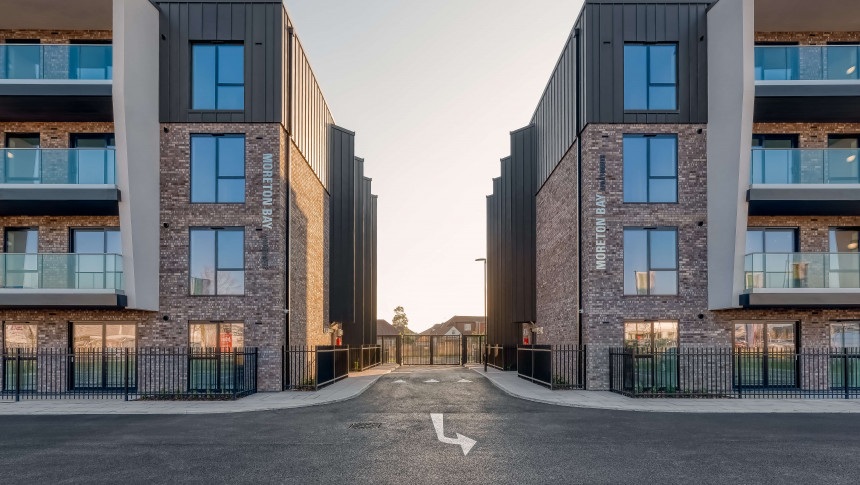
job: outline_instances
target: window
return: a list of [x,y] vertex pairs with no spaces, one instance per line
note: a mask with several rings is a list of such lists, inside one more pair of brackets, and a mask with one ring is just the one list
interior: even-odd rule
[[129,355],[129,362],[125,361],[125,348],[132,354],[136,347],[136,327],[135,323],[119,322],[88,322],[86,323],[73,323],[70,331],[75,357],[71,362],[72,384],[73,389],[111,389],[122,388],[126,385],[125,370],[129,370],[129,388],[136,388],[136,359],[134,355]]
[[212,229],[192,229],[190,235],[190,295],[244,295],[244,282],[245,278],[244,263],[244,228],[214,228]]
[[860,288],[860,228],[829,228],[829,252],[827,265],[829,269],[827,286],[831,288]]
[[626,110],[677,110],[677,45],[634,45],[624,45],[624,106]]
[[860,322],[841,322],[830,324],[830,344],[831,348],[840,349],[860,349]]
[[71,134],[71,146],[75,149],[70,155],[70,182],[81,184],[116,184],[115,163],[115,135],[111,134]]
[[[2,391],[14,391],[20,381],[21,391],[35,391],[37,382],[37,359],[34,351],[38,348],[37,325],[26,323],[7,323],[4,327],[3,349],[6,351],[3,357],[3,366],[4,378],[2,384]],[[20,373],[17,371],[20,362]]]
[[797,135],[765,135],[755,134],[752,140],[752,184],[784,184],[800,182],[801,152],[797,151],[798,139]]
[[37,132],[27,134],[7,134],[4,155],[4,171],[3,182],[13,184],[36,184],[41,182],[41,171],[40,136]]
[[41,56],[40,40],[36,39],[7,39],[3,48],[5,52],[5,79],[37,79],[42,77]]
[[4,288],[39,288],[38,254],[38,232],[38,228],[7,228],[5,234],[4,278]]
[[657,351],[661,352],[669,349],[678,347],[678,321],[637,321],[637,322],[624,322],[624,347],[628,349],[635,349],[639,352],[648,353]]
[[189,343],[192,350],[201,350],[214,349],[227,350],[244,347],[244,324],[240,322],[236,323],[206,323],[192,323],[189,327]]
[[623,135],[623,190],[625,203],[674,203],[678,201],[677,188],[677,135]]
[[860,60],[860,47],[854,42],[828,42],[826,49],[826,73],[825,78],[829,80],[855,80],[860,79],[860,69],[858,69],[858,60]]
[[828,174],[828,182],[833,183],[860,183],[860,170],[858,160],[860,157],[860,135],[852,134],[854,135],[829,135],[828,140],[828,148],[825,159],[825,169]]
[[789,43],[773,42],[767,43],[763,42],[756,44],[755,51],[755,80],[796,80],[799,76],[799,54],[800,50],[797,43]]
[[192,135],[191,140],[191,203],[243,203],[245,199],[245,137],[241,135]]
[[735,365],[738,369],[733,378],[735,387],[796,387],[799,380],[798,367],[799,363],[795,354],[800,342],[797,322],[743,322],[734,324]]
[[9,323],[4,326],[4,349],[35,349],[37,346],[37,326],[34,324],[25,324]]
[[624,295],[678,295],[678,287],[677,228],[625,228],[624,233]]
[[193,70],[192,108],[198,110],[244,110],[244,47],[240,45],[211,45],[199,44],[193,46],[192,54]]
[[[76,254],[73,260],[74,289],[117,289],[122,288],[122,260],[118,255],[122,254],[121,236],[118,228],[81,228],[72,230],[72,253]],[[49,259],[42,264],[48,264]]]

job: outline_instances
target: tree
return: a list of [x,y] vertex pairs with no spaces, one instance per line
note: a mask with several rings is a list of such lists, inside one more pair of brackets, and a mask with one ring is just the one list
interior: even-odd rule
[[398,305],[394,310],[394,316],[392,320],[392,325],[397,328],[401,335],[408,332],[408,318],[403,307]]

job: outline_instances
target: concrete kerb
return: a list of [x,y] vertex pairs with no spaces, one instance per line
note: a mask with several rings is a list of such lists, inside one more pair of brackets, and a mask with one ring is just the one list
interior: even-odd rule
[[387,364],[358,373],[354,373],[348,378],[317,391],[307,392],[294,391],[257,393],[247,397],[233,401],[202,402],[198,401],[137,401],[125,402],[121,400],[106,399],[84,400],[27,400],[16,403],[12,402],[0,402],[0,416],[43,415],[173,415],[218,414],[271,411],[323,405],[341,402],[355,398],[361,395],[381,377],[395,370],[399,366],[392,364]]
[[484,372],[482,367],[471,367],[472,370],[486,378],[496,387],[510,396],[538,403],[567,407],[637,412],[678,413],[744,413],[748,414],[779,413],[827,414],[834,413],[860,413],[860,400],[798,399],[649,399],[629,398],[607,391],[553,391],[520,378],[513,372],[504,372],[492,369]]

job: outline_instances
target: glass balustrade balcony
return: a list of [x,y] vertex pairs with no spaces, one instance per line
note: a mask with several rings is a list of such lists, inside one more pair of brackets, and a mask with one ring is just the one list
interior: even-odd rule
[[755,46],[755,80],[760,81],[841,81],[860,80],[860,66],[857,61],[860,57],[860,45],[829,45],[825,46]]
[[0,184],[67,184],[116,185],[115,149],[85,149],[2,149],[3,164]]
[[751,184],[860,184],[860,150],[852,149],[764,149],[754,148],[752,152],[751,167]]
[[7,254],[0,254],[0,289],[39,290],[80,290],[84,293],[88,290],[124,290],[123,264],[122,256],[117,254]]
[[745,287],[747,291],[759,289],[837,289],[860,290],[860,253],[752,253],[745,256]]
[[45,44],[0,44],[0,80],[112,80],[113,70],[112,45],[67,45]]

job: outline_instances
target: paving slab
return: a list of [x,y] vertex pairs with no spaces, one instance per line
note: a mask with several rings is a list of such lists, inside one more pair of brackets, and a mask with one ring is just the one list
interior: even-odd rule
[[335,403],[351,399],[360,395],[381,377],[399,367],[395,364],[385,364],[362,372],[351,373],[349,377],[317,391],[260,392],[234,401],[132,401],[126,402],[121,399],[88,399],[66,400],[62,399],[24,400],[17,402],[0,401],[0,416],[21,415],[156,415],[237,413],[289,409]]
[[560,406],[625,411],[668,413],[816,413],[820,414],[841,413],[860,413],[860,400],[829,399],[676,399],[630,398],[608,391],[552,390],[521,378],[514,372],[489,369],[485,372],[482,366],[472,366],[472,370],[488,379],[491,383],[504,392],[512,396],[531,401]]

